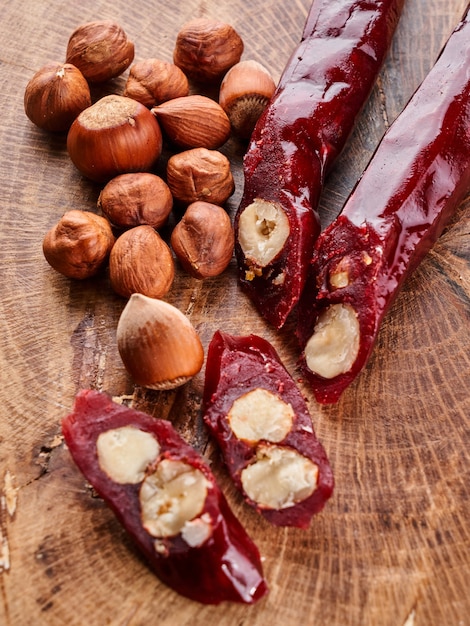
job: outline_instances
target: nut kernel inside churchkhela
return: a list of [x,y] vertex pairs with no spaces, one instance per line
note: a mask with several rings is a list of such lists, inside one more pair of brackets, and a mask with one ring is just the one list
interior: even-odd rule
[[158,456],[160,449],[159,443],[152,434],[143,431],[133,426],[124,426],[103,432],[98,436],[97,444],[98,461],[101,469],[115,482],[119,484],[137,484],[144,479],[146,469],[149,464],[155,461]]
[[180,460],[163,459],[144,480],[140,489],[139,498],[141,506],[142,523],[148,533],[157,538],[174,536],[183,531],[189,544],[199,540],[202,544],[211,533],[210,519],[203,516],[196,520],[203,510],[210,483],[200,470]]
[[288,218],[280,205],[260,199],[256,200],[245,208],[240,215],[238,227],[238,240],[244,255],[248,263],[263,268],[273,261],[283,249],[290,232],[290,228]]
[[227,416],[231,428],[238,439],[255,442],[263,439],[270,442],[278,442],[283,440],[291,430],[295,414],[291,405],[285,402],[273,393],[264,389],[258,388],[247,393],[235,400]]
[[357,316],[352,306],[347,304],[333,304],[323,311],[319,316],[312,335],[305,346],[304,353],[307,366],[313,372],[325,378],[329,379],[349,371],[356,359],[359,351],[360,328]]
[[310,497],[317,487],[318,475],[318,468],[316,464],[293,449],[281,446],[260,444],[257,449],[256,459],[241,472],[241,480],[244,491],[252,501],[256,502],[260,507],[280,510],[292,506]]

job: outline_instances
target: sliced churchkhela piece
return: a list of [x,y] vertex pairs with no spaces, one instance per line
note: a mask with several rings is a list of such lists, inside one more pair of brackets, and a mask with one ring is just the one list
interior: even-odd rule
[[113,402],[106,394],[85,389],[77,395],[73,411],[61,422],[65,441],[76,464],[89,482],[110,507],[148,561],[149,565],[163,582],[184,596],[208,604],[230,601],[250,604],[261,598],[268,590],[262,574],[259,552],[229,507],[208,466],[194,449],[183,441],[168,421],[154,418],[144,413]]
[[403,0],[385,0],[372,3],[361,0],[313,0],[301,40],[288,61],[273,97],[258,121],[250,140],[244,160],[244,193],[235,217],[236,253],[240,285],[266,320],[277,328],[281,328],[298,301],[304,285],[314,243],[320,231],[317,207],[326,175],[342,150],[373,87],[386,55],[403,6]]
[[387,131],[361,178],[346,203],[341,213],[319,237],[311,264],[308,281],[299,306],[298,334],[302,347],[301,365],[317,400],[322,403],[334,403],[367,363],[384,317],[406,278],[417,266],[438,238],[450,218],[470,188],[470,9],[451,35],[433,67],[402,112]]
[[299,389],[281,362],[277,353],[269,342],[256,335],[239,337],[218,331],[214,335],[208,350],[203,403],[204,420],[219,445],[225,462],[235,484],[249,503],[271,523],[281,526],[308,527],[314,514],[322,509],[333,491],[334,479],[325,451],[315,435],[307,405]]

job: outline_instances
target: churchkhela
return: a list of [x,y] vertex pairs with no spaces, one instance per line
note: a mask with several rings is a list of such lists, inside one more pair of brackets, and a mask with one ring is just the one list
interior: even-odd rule
[[434,244],[458,206],[470,189],[470,8],[466,13],[451,35],[433,67],[401,113],[387,131],[339,216],[332,222],[318,238],[309,270],[307,284],[300,302],[297,333],[302,347],[301,367],[319,403],[335,403],[365,366],[373,349],[382,321],[406,279]]
[[113,511],[160,580],[182,595],[205,604],[219,604],[222,600],[252,604],[267,593],[258,550],[230,509],[209,468],[200,455],[178,435],[171,423],[114,402],[106,394],[91,390],[83,390],[77,395],[72,413],[63,419],[62,428],[66,444],[76,464],[87,480]]
[[267,340],[255,335],[237,337],[217,330],[213,337],[208,350],[203,401],[203,418],[218,444],[232,479],[248,503],[274,525],[307,528],[314,514],[321,510],[332,493],[334,485],[333,474],[324,449],[316,437],[305,399],[281,361],[273,346]]
[[286,65],[274,94],[254,128],[244,159],[244,192],[234,220],[239,283],[264,318],[276,328],[281,328],[298,301],[304,286],[314,243],[320,231],[320,222],[317,209],[325,178],[341,152],[374,85],[387,53],[403,6],[403,0],[381,0],[373,3],[360,0],[313,0],[300,41]]

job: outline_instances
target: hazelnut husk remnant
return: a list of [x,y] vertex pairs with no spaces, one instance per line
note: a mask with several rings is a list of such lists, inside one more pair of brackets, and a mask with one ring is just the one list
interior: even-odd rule
[[156,118],[145,106],[133,99],[117,95],[109,95],[102,98],[81,113],[73,123],[67,137],[67,147],[71,160],[82,174],[97,182],[105,182],[122,173],[148,171],[152,168],[162,151],[162,134]]
[[128,372],[137,384],[154,389],[171,389],[182,385],[199,372],[203,364],[204,353],[201,341],[195,329],[188,318],[176,307],[161,300],[147,297],[139,293],[135,293],[130,298],[121,314],[117,328],[117,345],[122,360]]
[[173,258],[170,248],[156,231],[151,226],[143,225],[129,229],[118,237],[109,257],[109,268],[111,287],[120,295],[128,298],[134,293],[140,293],[152,298],[161,298],[168,292],[173,282],[175,270]]
[[226,269],[232,257],[234,246],[234,233],[230,218],[226,211],[221,206],[199,201],[188,206],[182,218],[175,227],[171,236],[171,245],[183,268],[191,275],[199,279],[207,278],[219,275]]
[[170,100],[152,109],[152,113],[155,114],[163,130],[172,143],[181,148],[187,149],[199,147],[204,147],[210,149],[216,149],[223,145],[229,137],[231,132],[231,126],[229,118],[220,105],[209,97],[195,94]]
[[244,47],[243,40],[234,28],[230,25],[217,20],[205,18],[197,18],[184,24],[177,35],[173,56],[174,63],[193,81],[201,83],[212,83],[220,81],[229,68],[236,64],[240,60]]
[[141,225],[148,225],[158,229],[166,223],[173,206],[173,199],[169,187],[162,178],[149,172],[123,173],[110,180],[102,190],[97,201],[97,206],[110,221],[114,225],[121,228],[129,228]]
[[79,210],[70,210],[65,213],[58,222],[46,234],[43,241],[43,253],[48,263],[57,271],[67,277],[78,279],[85,279],[95,275],[107,259],[114,244],[115,240],[111,227],[107,219],[90,212]]
[[66,61],[78,67],[89,83],[103,83],[122,74],[130,65],[134,58],[134,45],[129,39],[121,26],[111,21],[93,21],[79,26],[74,30],[69,39],[66,52]]
[[233,131],[238,136],[243,139],[249,139],[258,120],[275,91],[276,85],[269,71],[261,64],[253,60],[244,60],[233,66],[224,77],[221,84],[219,94],[219,103],[229,117]]
[[189,94],[189,85],[187,77],[181,69],[172,63],[156,58],[150,58],[137,61],[130,67],[129,74],[124,91],[123,95],[134,99],[140,102],[144,105],[149,108],[175,98],[186,96]]
[[86,80],[78,68],[68,63],[52,63],[44,66],[32,77],[25,88],[24,99],[24,107],[27,117],[36,125],[44,130],[54,132],[66,132],[79,114],[85,109],[91,105],[91,99],[89,86]]
[[167,162],[167,183],[175,200],[187,205],[198,200],[203,200],[215,204],[222,205],[232,194],[235,188],[233,176],[230,167],[230,163],[227,157],[217,150],[209,150],[205,148],[196,148],[175,154]]

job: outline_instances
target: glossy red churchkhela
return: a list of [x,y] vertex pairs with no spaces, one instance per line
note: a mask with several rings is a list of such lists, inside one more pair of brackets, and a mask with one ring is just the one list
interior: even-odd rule
[[405,0],[379,0],[375,2],[360,0],[313,0],[301,40],[294,51],[283,72],[274,95],[258,121],[250,140],[244,160],[244,193],[234,221],[236,237],[236,252],[240,284],[266,320],[277,328],[282,327],[298,300],[304,286],[314,243],[320,231],[317,208],[325,177],[343,148],[373,87],[386,55]]
[[63,419],[62,426],[65,441],[75,462],[88,481],[110,507],[148,561],[149,565],[163,582],[184,596],[208,605],[229,601],[251,604],[267,593],[258,550],[230,509],[208,466],[194,449],[183,441],[168,421],[154,418],[144,413],[113,402],[107,394],[84,389],[77,396],[72,413]]
[[307,528],[313,515],[321,510],[332,493],[334,484],[333,475],[325,451],[315,435],[305,399],[281,362],[273,346],[266,340],[255,335],[239,337],[216,331],[208,349],[203,405],[204,420],[218,443],[226,465],[235,484],[250,505],[275,525]]
[[406,279],[433,245],[458,206],[470,189],[470,8],[451,35],[433,67],[402,112],[388,129],[371,160],[340,214],[321,235],[317,242],[306,287],[299,306],[298,334],[303,348],[301,365],[317,400],[322,403],[335,402],[367,363],[384,317]]

